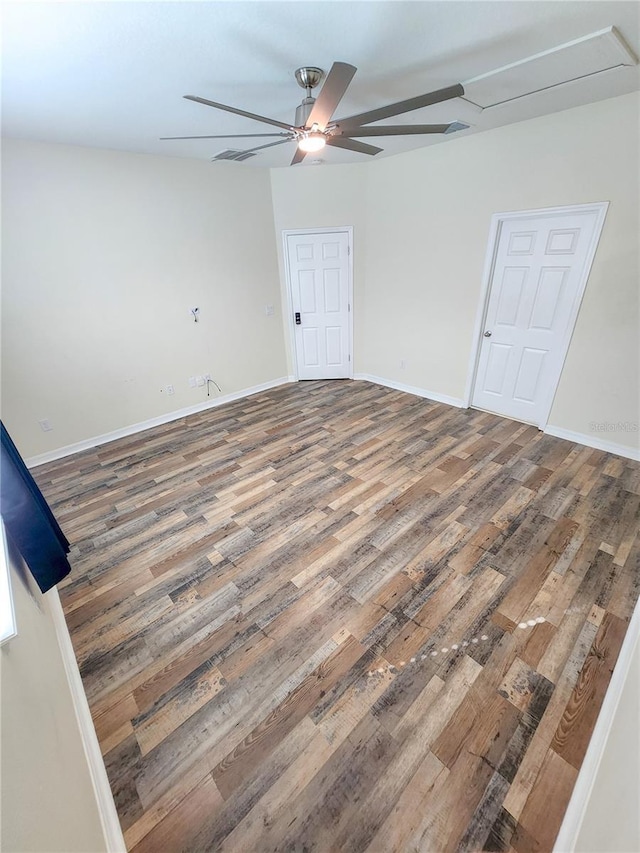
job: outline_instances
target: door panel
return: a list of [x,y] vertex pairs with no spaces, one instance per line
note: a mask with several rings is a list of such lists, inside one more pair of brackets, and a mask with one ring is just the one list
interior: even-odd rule
[[548,331],[552,331],[559,317],[558,308],[561,303],[562,292],[570,270],[569,268],[552,268],[548,267],[541,270],[537,288],[534,299],[529,328]]
[[294,327],[296,359],[299,379],[346,378],[351,375],[349,299],[349,235],[345,230],[335,232],[287,236],[288,269],[293,313],[300,312],[300,324]]
[[302,330],[302,354],[304,361],[303,366],[306,368],[317,368],[319,363],[318,328],[308,328]]
[[496,323],[500,325],[509,326],[515,325],[522,296],[522,292],[527,278],[528,269],[521,267],[506,267],[503,274],[496,316]]
[[342,338],[340,327],[326,327],[326,342],[327,364],[332,366],[341,365],[343,360],[341,344]]
[[523,349],[519,367],[516,378],[514,390],[514,399],[526,403],[535,403],[536,395],[538,390],[540,377],[542,373],[545,356],[547,355],[547,351],[525,347]]
[[500,344],[493,342],[489,347],[487,367],[484,376],[483,389],[485,393],[490,394],[501,395],[504,389],[506,376],[510,358],[512,351],[512,347],[504,344]]
[[481,346],[472,400],[474,406],[538,425],[545,420],[559,378],[565,353],[572,330],[572,320],[584,283],[589,253],[598,219],[597,211],[571,212],[503,220],[497,242]]

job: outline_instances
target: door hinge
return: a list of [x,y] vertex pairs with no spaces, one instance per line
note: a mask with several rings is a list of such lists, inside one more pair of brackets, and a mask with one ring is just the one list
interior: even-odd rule
[[349,353],[348,357],[348,361],[351,362],[351,356]]
[[351,248],[349,244],[347,248],[348,250],[348,256],[350,256],[351,252]]
[[352,311],[351,310],[351,306],[349,302],[348,304],[348,312]]

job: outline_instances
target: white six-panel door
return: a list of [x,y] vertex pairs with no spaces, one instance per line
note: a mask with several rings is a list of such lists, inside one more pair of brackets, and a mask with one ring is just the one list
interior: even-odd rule
[[474,406],[540,426],[545,422],[559,378],[590,264],[602,220],[599,210],[584,211],[506,219],[501,224],[495,256],[472,400]]
[[349,231],[343,230],[327,232],[287,234],[285,240],[298,378],[302,380],[348,378],[351,374],[350,285]]

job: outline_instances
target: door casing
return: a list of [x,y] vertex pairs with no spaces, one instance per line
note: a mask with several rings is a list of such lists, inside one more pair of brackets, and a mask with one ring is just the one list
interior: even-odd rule
[[546,427],[564,365],[582,300],[600,238],[609,204],[609,202],[593,202],[595,203],[497,213],[492,216],[482,278],[481,292],[477,311],[463,403],[466,408],[470,407],[477,374],[479,359],[497,252],[503,224],[508,221],[523,218],[544,218],[550,216],[596,213],[596,221],[586,258],[581,279],[571,307],[570,316],[560,354],[560,368],[555,385],[548,394],[543,417],[538,427],[541,431]]
[[354,372],[353,339],[353,226],[336,226],[299,229],[282,230],[283,252],[287,298],[286,302],[288,318],[287,326],[294,369],[294,379],[299,382],[299,373],[293,312],[293,301],[291,275],[287,240],[288,236],[318,234],[347,233],[349,250],[348,257],[348,299],[349,303],[348,322],[349,368],[349,378],[353,379]]

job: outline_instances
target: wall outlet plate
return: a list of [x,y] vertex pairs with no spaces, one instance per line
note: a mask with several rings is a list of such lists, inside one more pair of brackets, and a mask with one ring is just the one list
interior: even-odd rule
[[38,421],[41,428],[44,432],[53,430],[53,426],[50,420],[48,418],[42,419]]
[[192,376],[193,377],[189,377],[188,382],[190,387],[193,388],[197,387],[197,384],[196,377]]

